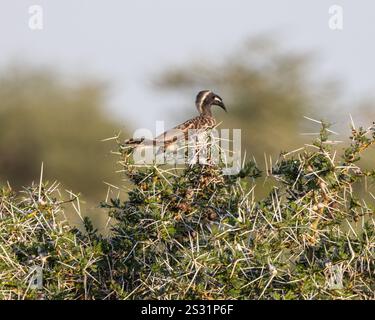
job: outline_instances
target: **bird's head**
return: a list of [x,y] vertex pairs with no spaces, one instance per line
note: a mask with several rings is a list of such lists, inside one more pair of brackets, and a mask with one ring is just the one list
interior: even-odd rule
[[221,97],[209,90],[204,90],[199,92],[196,98],[196,106],[200,114],[207,114],[211,115],[211,107],[212,105],[216,105],[220,107],[226,111],[227,112],[226,108]]

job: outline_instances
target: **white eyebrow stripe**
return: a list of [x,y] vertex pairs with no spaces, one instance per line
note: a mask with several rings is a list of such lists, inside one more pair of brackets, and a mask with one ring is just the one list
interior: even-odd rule
[[203,112],[202,107],[203,102],[211,92],[212,91],[207,91],[202,97],[199,102],[199,112],[201,113]]

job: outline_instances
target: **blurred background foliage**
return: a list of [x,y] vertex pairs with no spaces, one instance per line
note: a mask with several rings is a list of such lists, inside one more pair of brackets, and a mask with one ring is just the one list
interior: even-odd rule
[[[193,62],[193,64],[167,70],[156,83],[157,87],[176,90],[193,88],[195,92],[201,88],[212,88],[222,96],[228,108],[228,115],[217,111],[216,115],[223,123],[222,127],[237,128],[242,128],[243,148],[257,159],[263,159],[264,153],[278,155],[281,147],[298,147],[301,141],[289,138],[294,135],[300,130],[299,126],[304,115],[310,114],[311,109],[315,106],[315,102],[318,95],[328,98],[323,92],[324,86],[312,86],[310,77],[310,58],[308,54],[301,53],[283,52],[272,40],[263,38],[248,42],[242,48],[226,58],[223,62],[215,64],[211,62]],[[327,84],[331,90],[336,89],[333,84]],[[326,104],[329,102],[321,101]]]
[[[314,124],[304,120],[303,116],[326,120],[334,123],[333,130],[347,132],[350,112],[359,123],[366,124],[375,118],[374,102],[369,98],[351,106],[341,104],[341,85],[338,81],[316,77],[314,54],[283,49],[279,42],[265,37],[258,37],[250,40],[219,62],[205,61],[193,61],[184,66],[172,66],[156,77],[154,89],[169,95],[171,91],[185,94],[181,104],[186,106],[181,116],[181,109],[173,110],[176,124],[195,114],[192,108],[196,92],[202,89],[211,89],[223,97],[229,112],[214,112],[222,128],[242,128],[242,155],[246,149],[248,159],[254,157],[260,167],[264,169],[264,156],[275,160],[281,151],[292,150],[311,140],[311,136],[306,137],[298,133],[313,132]],[[67,80],[54,70],[17,66],[11,66],[2,70],[0,76],[0,181],[2,185],[8,180],[15,189],[38,179],[42,160],[45,165],[45,178],[60,181],[64,187],[83,195],[82,199],[88,202],[93,212],[86,211],[92,216],[98,212],[97,204],[106,197],[107,187],[103,181],[119,186],[124,184],[122,174],[116,173],[115,161],[109,152],[114,145],[100,140],[116,135],[121,129],[124,139],[135,128],[123,118],[120,122],[106,106],[108,100],[106,85],[95,79],[88,78],[80,81]],[[374,152],[369,152],[364,161],[373,166],[375,156]],[[152,106],[138,106],[145,112]],[[95,222],[104,222],[93,217]]]
[[[359,97],[354,104],[344,103],[345,83],[334,77],[325,78],[317,72],[319,66],[317,56],[312,52],[301,52],[285,49],[280,42],[272,37],[262,35],[250,39],[230,55],[217,62],[206,60],[193,61],[188,65],[174,66],[162,73],[154,82],[155,88],[169,92],[183,91],[188,94],[203,89],[211,89],[222,96],[229,112],[214,111],[216,119],[222,121],[221,128],[240,128],[242,132],[242,156],[246,155],[247,159],[254,159],[263,171],[271,167],[270,162],[275,162],[281,152],[294,150],[310,142],[312,137],[317,136],[316,123],[306,120],[304,116],[319,120],[327,121],[333,124],[332,129],[339,134],[331,138],[343,142],[341,150],[349,143],[346,134],[350,125],[350,114],[357,125],[370,126],[375,117],[375,100],[371,97]],[[375,161],[375,150],[370,150],[362,157],[360,165],[368,169],[373,168]],[[266,180],[256,188],[256,197],[264,197],[272,186],[271,182]],[[373,184],[359,185],[357,190],[374,189]],[[191,115],[191,105],[185,111]]]
[[184,91],[189,93],[204,89],[212,89],[223,97],[228,109],[227,114],[218,111],[214,114],[222,123],[221,128],[242,128],[242,149],[247,152],[248,157],[254,156],[259,165],[264,167],[264,156],[277,158],[281,151],[292,150],[310,141],[311,137],[303,134],[316,132],[315,124],[305,120],[304,115],[319,120],[323,119],[334,123],[333,130],[339,132],[347,132],[350,121],[349,112],[360,124],[368,124],[368,119],[375,119],[375,105],[373,99],[362,99],[355,105],[350,106],[342,104],[342,96],[344,83],[334,78],[323,78],[317,75],[317,59],[313,52],[298,52],[285,49],[280,42],[271,37],[259,36],[248,40],[240,49],[235,51],[220,62],[214,62],[206,60],[195,61],[184,66],[174,66],[164,72],[155,82],[156,88],[171,91]]
[[107,189],[103,181],[115,183],[120,181],[120,175],[115,173],[114,161],[110,154],[110,145],[100,140],[113,136],[123,127],[121,123],[114,119],[105,108],[106,102],[106,88],[104,84],[92,79],[88,79],[77,81],[68,81],[62,75],[51,70],[34,68],[22,66],[11,66],[1,72],[0,79],[0,181],[3,186],[8,180],[13,188],[17,189],[39,179],[41,165],[44,161],[44,179],[61,182],[63,187],[81,195],[87,206],[85,211],[96,210],[99,201],[105,197]]

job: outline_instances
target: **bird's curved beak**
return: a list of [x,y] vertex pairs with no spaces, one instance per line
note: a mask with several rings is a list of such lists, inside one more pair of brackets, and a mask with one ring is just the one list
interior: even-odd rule
[[219,96],[216,95],[214,100],[213,104],[218,106],[222,108],[222,110],[223,108],[226,113],[227,111],[227,110],[222,100]]
[[223,102],[219,102],[221,103],[216,104],[223,109],[224,109],[225,112],[227,112],[227,110]]

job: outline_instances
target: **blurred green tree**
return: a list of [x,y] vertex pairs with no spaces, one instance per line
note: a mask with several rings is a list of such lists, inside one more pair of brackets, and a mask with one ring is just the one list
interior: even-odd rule
[[310,124],[306,120],[301,127],[304,115],[320,119],[326,115],[328,110],[332,110],[338,90],[338,83],[333,80],[318,81],[314,79],[313,64],[314,59],[312,53],[297,53],[278,46],[276,41],[271,38],[260,36],[249,40],[240,50],[236,51],[219,63],[203,61],[197,62],[177,68],[166,70],[156,82],[156,88],[173,90],[182,88],[189,90],[189,95],[193,91],[201,89],[212,89],[222,96],[228,108],[228,114],[218,113],[217,118],[223,122],[222,127],[227,128],[242,128],[242,148],[247,150],[248,156],[254,156],[258,162],[263,162],[264,154],[270,155],[274,158],[278,156],[281,150],[291,150],[310,138],[305,139],[299,133],[308,131]]
[[40,171],[41,161],[45,164],[45,178],[57,179],[66,188],[82,193],[84,199],[96,204],[99,199],[103,199],[107,189],[103,181],[115,182],[120,180],[120,176],[113,171],[114,162],[110,155],[110,144],[100,141],[116,134],[122,126],[111,118],[108,110],[104,110],[105,88],[104,84],[94,80],[74,81],[67,81],[62,76],[48,70],[12,66],[1,73],[0,78],[0,180],[2,184],[8,179],[12,186],[18,188],[38,179]]

